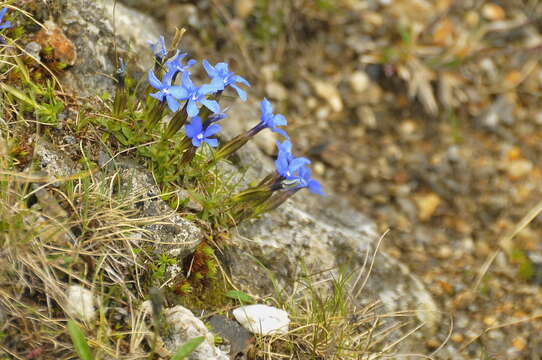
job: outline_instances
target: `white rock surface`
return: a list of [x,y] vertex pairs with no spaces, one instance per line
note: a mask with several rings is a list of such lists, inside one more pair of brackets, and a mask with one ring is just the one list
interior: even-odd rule
[[95,303],[92,293],[88,290],[78,285],[72,285],[67,289],[66,293],[67,299],[66,308],[66,312],[71,316],[77,319],[85,321],[90,321],[94,318],[96,314],[94,305]]
[[233,310],[233,315],[240,324],[252,333],[261,335],[282,334],[287,334],[290,321],[287,313],[283,310],[263,304],[257,304],[253,305],[243,306]]

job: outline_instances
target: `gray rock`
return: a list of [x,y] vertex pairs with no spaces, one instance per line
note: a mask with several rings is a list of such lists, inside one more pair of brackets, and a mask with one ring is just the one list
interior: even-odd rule
[[121,191],[127,196],[130,196],[133,203],[138,211],[139,216],[149,221],[149,224],[144,227],[149,237],[154,241],[153,246],[155,252],[160,254],[165,253],[172,257],[182,259],[186,256],[192,253],[202,240],[202,231],[191,222],[183,218],[176,212],[164,201],[159,197],[160,191],[149,173],[143,169],[131,165],[127,162],[120,162],[116,165],[121,167],[120,174]]
[[63,73],[62,83],[82,96],[86,96],[108,92],[112,93],[114,89],[114,83],[111,77],[116,68],[117,55],[127,58],[126,53],[137,55],[137,62],[141,67],[141,71],[152,66],[152,55],[148,49],[147,40],[156,40],[160,34],[160,28],[150,17],[131,10],[121,4],[117,3],[115,9],[115,21],[113,21],[113,0],[100,1],[80,0],[63,0],[64,8],[56,22],[61,24],[66,34],[74,43],[78,54],[77,61],[73,67]]
[[210,332],[202,321],[193,315],[191,311],[181,306],[176,306],[164,311],[164,318],[169,327],[169,336],[163,338],[166,349],[173,353],[179,349],[184,344],[195,337],[204,336],[205,338],[204,342],[198,346],[194,352],[190,355],[188,359],[193,360],[226,360],[231,359],[214,345],[214,335]]
[[226,343],[225,347],[230,356],[237,359],[247,352],[251,343],[254,338],[252,334],[237,322],[229,319],[221,315],[213,315],[208,321],[212,331],[221,337]]
[[50,177],[62,177],[69,176],[81,171],[80,167],[74,162],[63,152],[52,144],[43,139],[39,139],[36,144],[34,152],[39,161],[40,169]]
[[37,60],[41,60],[40,55],[41,47],[37,42],[33,41],[32,41],[25,46],[24,50],[31,56]]
[[131,8],[136,9],[142,12],[150,14],[157,18],[161,18],[165,16],[168,10],[169,4],[172,2],[169,0],[155,0],[151,1],[147,0],[121,0],[120,2]]

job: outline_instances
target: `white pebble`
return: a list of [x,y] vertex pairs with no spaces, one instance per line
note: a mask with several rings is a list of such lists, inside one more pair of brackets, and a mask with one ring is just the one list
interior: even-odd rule
[[76,285],[71,285],[67,290],[67,299],[66,310],[68,314],[75,318],[85,321],[91,321],[95,317],[95,313],[94,300],[91,292],[83,287]]
[[233,315],[239,323],[249,331],[255,334],[265,335],[276,334],[286,334],[288,331],[289,322],[290,322],[287,312],[273,307],[261,304],[256,304],[240,307],[233,310]]

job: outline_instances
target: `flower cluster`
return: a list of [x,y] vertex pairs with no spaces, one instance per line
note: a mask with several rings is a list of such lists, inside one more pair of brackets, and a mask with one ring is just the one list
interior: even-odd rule
[[[292,153],[292,144],[287,133],[282,127],[287,126],[287,120],[283,115],[274,113],[272,103],[264,98],[260,104],[261,115],[258,123],[250,129],[219,146],[219,140],[216,136],[222,127],[217,123],[227,117],[219,103],[222,93],[231,87],[242,101],[247,100],[247,93],[241,86],[249,87],[250,83],[242,77],[229,70],[228,64],[223,62],[213,65],[204,59],[202,63],[210,82],[199,85],[194,82],[191,71],[197,62],[193,59],[187,59],[188,54],[177,50],[173,51],[167,49],[164,37],[160,37],[157,43],[150,44],[156,60],[154,68],[149,71],[147,76],[149,95],[155,101],[150,101],[146,113],[144,130],[153,129],[160,126],[160,122],[168,108],[172,114],[169,118],[169,123],[162,134],[162,145],[167,146],[168,140],[184,127],[184,137],[176,146],[180,160],[179,164],[189,164],[193,159],[198,149],[204,145],[213,148],[211,164],[227,157],[234,153],[261,131],[268,129],[284,138],[283,142],[277,142],[278,154],[276,161],[276,170],[257,185],[231,197],[230,201],[232,212],[239,219],[255,215],[276,207],[299,190],[305,188],[316,194],[324,195],[319,183],[311,177],[308,159],[301,157],[296,158]],[[124,86],[124,78],[126,71],[126,64],[121,60],[119,69],[116,75],[118,85],[114,109],[115,116],[120,116],[125,108],[127,99]]]

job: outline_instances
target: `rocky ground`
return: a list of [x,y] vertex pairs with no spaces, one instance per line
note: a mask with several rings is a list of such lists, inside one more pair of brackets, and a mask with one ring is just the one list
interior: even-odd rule
[[[297,150],[313,158],[316,171],[328,188],[377,221],[380,233],[390,229],[382,245],[385,251],[409,266],[425,283],[445,314],[454,320],[449,341],[467,358],[515,358],[536,359],[542,357],[541,320],[541,222],[537,216],[510,241],[502,241],[541,199],[542,110],[539,105],[542,74],[538,56],[542,43],[540,18],[542,7],[537,1],[442,1],[404,0],[378,1],[263,1],[242,0],[225,2],[207,1],[149,9],[170,31],[176,26],[188,27],[186,47],[198,55],[235,60],[259,93],[275,100],[292,125]],[[449,323],[443,320],[440,335],[426,340],[427,349],[433,349],[448,333]],[[270,152],[269,138],[259,145]],[[127,4],[141,7],[143,2],[125,0]],[[211,47],[217,51],[215,57],[207,55]]]

